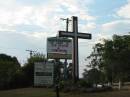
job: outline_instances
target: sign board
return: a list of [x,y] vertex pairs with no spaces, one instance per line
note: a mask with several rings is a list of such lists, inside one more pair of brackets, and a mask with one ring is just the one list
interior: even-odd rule
[[53,73],[54,69],[53,71],[54,67],[54,63],[50,62],[36,62],[34,66],[34,86],[49,86],[53,84]]
[[57,59],[55,58],[62,59],[72,59],[72,40],[67,38],[57,37],[51,37],[47,39],[47,57],[50,59]]

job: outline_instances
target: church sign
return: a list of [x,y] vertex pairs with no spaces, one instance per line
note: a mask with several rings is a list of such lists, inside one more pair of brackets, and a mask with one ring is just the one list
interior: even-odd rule
[[34,86],[48,86],[53,85],[53,75],[54,67],[54,63],[50,62],[36,62],[34,66]]
[[72,40],[67,38],[57,37],[51,37],[47,39],[47,57],[50,59],[72,59]]

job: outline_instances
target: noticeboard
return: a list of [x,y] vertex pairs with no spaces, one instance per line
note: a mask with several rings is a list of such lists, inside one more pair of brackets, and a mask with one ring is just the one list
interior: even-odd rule
[[50,59],[72,59],[72,40],[67,38],[57,37],[49,37],[51,38],[47,38],[47,57]]
[[34,86],[48,86],[53,85],[53,75],[54,67],[54,63],[50,62],[36,62],[34,66]]

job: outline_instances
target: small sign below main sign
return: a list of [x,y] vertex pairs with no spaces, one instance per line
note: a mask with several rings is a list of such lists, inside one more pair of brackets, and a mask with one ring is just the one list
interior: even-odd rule
[[34,66],[34,86],[48,86],[53,85],[53,75],[54,67],[54,63],[50,62],[36,62]]
[[47,39],[47,57],[50,59],[72,59],[72,40],[67,38],[57,37],[51,37]]

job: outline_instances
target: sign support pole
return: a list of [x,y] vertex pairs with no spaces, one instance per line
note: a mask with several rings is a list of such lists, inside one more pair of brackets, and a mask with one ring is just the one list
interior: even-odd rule
[[[66,81],[67,77],[67,58],[65,58],[64,67],[64,78]],[[68,32],[69,21],[72,21],[68,18],[66,19],[62,18],[61,19],[66,21],[66,32]]]

